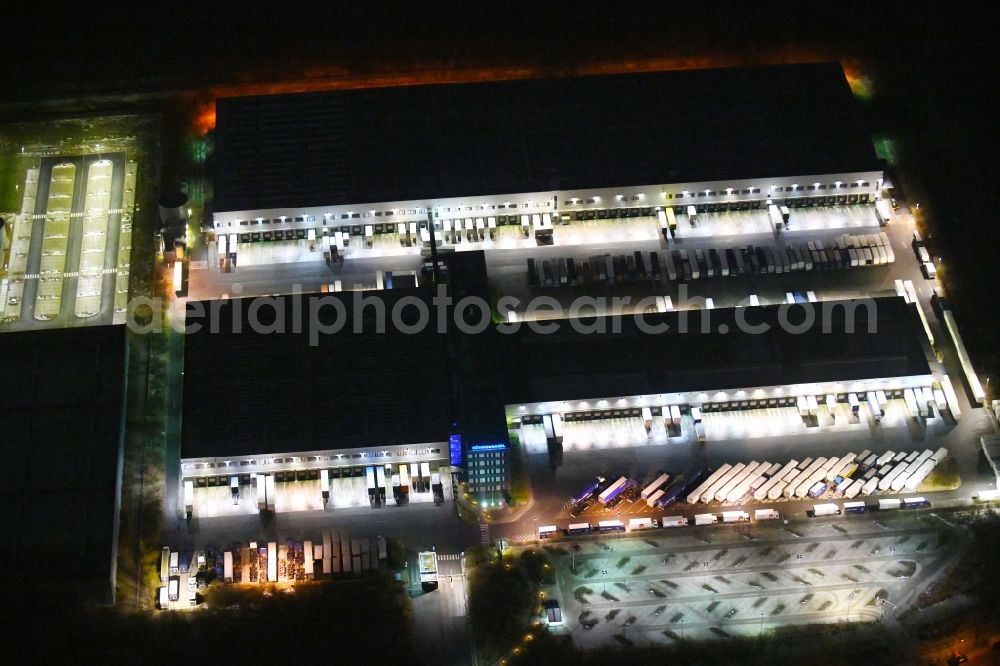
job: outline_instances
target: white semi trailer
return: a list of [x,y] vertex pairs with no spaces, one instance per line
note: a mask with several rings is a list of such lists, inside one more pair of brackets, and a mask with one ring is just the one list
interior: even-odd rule
[[405,496],[409,493],[410,484],[410,480],[408,468],[406,464],[400,464],[399,467],[400,492]]
[[777,205],[772,204],[768,206],[768,215],[773,228],[775,230],[782,228],[784,224],[784,220]]
[[845,472],[853,465],[855,465],[856,454],[855,455],[852,451],[841,458],[837,465],[832,466],[828,471],[826,479],[832,481],[838,476],[845,476]]
[[421,492],[424,490],[419,471],[419,463],[410,463],[409,467],[410,477],[410,486],[412,492]]
[[860,493],[865,484],[865,482],[861,479],[852,480],[845,490],[844,497],[848,499],[852,499]]
[[314,544],[310,539],[303,542],[303,562],[304,572],[307,579],[313,579],[315,572],[315,556]]
[[194,494],[193,480],[185,480],[183,484],[183,492],[185,513],[189,520],[193,514]]
[[886,491],[890,489],[893,481],[899,473],[900,474],[906,467],[906,462],[899,462],[894,464],[890,471],[879,481],[878,489],[881,491]]
[[749,492],[751,483],[761,474],[761,468],[765,469],[769,467],[769,463],[765,462],[754,465],[752,462],[744,472],[728,484],[727,488],[723,489],[726,493],[723,499],[728,502],[735,502],[741,498]]
[[266,483],[267,475],[258,475],[256,479],[256,485],[257,507],[259,511],[267,511],[267,502]]
[[806,481],[818,469],[826,462],[827,457],[820,457],[812,461],[812,463],[791,480],[789,484],[784,489],[782,493],[786,498],[792,498],[795,494],[798,487]]
[[386,494],[386,475],[384,465],[378,465],[375,470],[376,474],[376,484],[379,492],[380,498],[384,501]]
[[807,496],[816,484],[822,482],[826,474],[823,469],[817,469],[804,480],[795,488],[794,495],[797,498],[803,498]]
[[729,464],[724,464],[714,472],[701,484],[687,496],[687,503],[692,504],[699,502],[701,495],[709,489],[712,485],[733,467]]
[[663,473],[641,491],[640,496],[641,499],[647,499],[656,492],[667,482],[670,477],[668,473]]
[[794,467],[799,463],[795,460],[791,460],[782,467],[776,472],[772,474],[770,478],[762,485],[757,488],[754,492],[754,500],[761,501],[768,497],[769,492],[773,486],[780,482],[785,475],[796,468]]
[[879,467],[885,464],[889,461],[893,459],[896,454],[896,452],[892,450],[887,450],[876,459],[875,464],[878,468]]
[[782,476],[781,480],[771,487],[767,495],[768,500],[776,500],[783,496],[786,488],[788,488],[793,481],[801,472],[796,467],[785,472]]
[[826,503],[824,504],[818,504],[813,506],[813,513],[814,517],[818,517],[838,515],[841,513],[840,509],[836,503]]
[[933,470],[937,464],[933,460],[929,459],[923,462],[919,468],[909,475],[904,484],[905,489],[909,491],[914,491]]
[[329,470],[323,469],[320,474],[321,488],[321,495],[324,501],[324,505],[328,501],[330,493]]
[[266,503],[267,510],[273,513],[276,511],[276,493],[275,478],[273,474],[269,474],[266,478],[266,494],[267,496]]
[[883,199],[878,199],[875,204],[875,211],[877,219],[882,226],[888,225],[894,216],[891,206],[887,200]]
[[890,485],[890,489],[894,492],[900,492],[905,486],[906,481],[908,480],[912,473],[908,471],[908,466],[895,476]]
[[744,469],[746,465],[742,463],[739,463],[733,467],[702,494],[700,498],[700,502],[707,503],[713,500],[717,492],[735,476]]
[[606,505],[608,502],[622,492],[622,490],[628,481],[627,477],[622,476],[605,489],[598,497],[598,499],[601,503]]
[[756,470],[760,463],[756,461],[752,461],[745,465],[741,471],[734,475],[723,485],[715,492],[714,497],[715,501],[723,501],[727,499],[729,493],[752,472]]
[[[267,546],[267,578],[268,582],[277,582],[278,562],[278,551],[276,542],[269,542]],[[273,479],[273,475],[268,477]]]
[[425,492],[431,490],[430,486],[431,484],[431,477],[430,466],[428,462],[421,462],[420,465],[420,469],[421,477],[425,486],[424,490]]

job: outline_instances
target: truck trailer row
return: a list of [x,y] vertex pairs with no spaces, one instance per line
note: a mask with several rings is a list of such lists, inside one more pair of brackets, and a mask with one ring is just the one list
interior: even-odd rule
[[679,476],[663,471],[636,496],[637,482],[622,476],[609,483],[599,476],[569,502],[570,514],[577,517],[595,502],[605,508],[614,508],[624,495],[643,501],[650,508],[664,508],[678,501],[693,505],[717,502],[730,505],[748,501],[770,501],[828,497],[852,500],[859,495],[869,495],[881,492],[911,492],[916,490],[941,461],[949,455],[944,447],[938,449],[906,452],[887,451],[879,456],[866,449],[860,453],[850,452],[841,456],[810,458],[777,463],[752,461],[748,463],[724,464],[714,470],[698,469]]

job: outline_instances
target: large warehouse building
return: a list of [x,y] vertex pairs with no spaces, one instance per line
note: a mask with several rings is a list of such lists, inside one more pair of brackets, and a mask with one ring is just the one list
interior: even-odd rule
[[[610,320],[560,320],[545,323],[556,328],[547,334],[525,326],[512,335],[492,326],[482,333],[438,332],[432,324],[418,332],[406,330],[416,318],[378,332],[372,308],[335,334],[320,335],[313,345],[308,330],[294,332],[291,297],[274,299],[283,313],[279,323],[270,304],[259,308],[257,315],[272,332],[254,332],[246,325],[255,299],[237,299],[220,305],[219,333],[207,328],[187,338],[185,366],[185,412],[181,478],[196,486],[227,484],[234,475],[246,484],[250,473],[278,475],[278,480],[309,480],[325,469],[331,473],[387,464],[390,470],[427,462],[434,471],[462,467],[474,493],[503,491],[509,480],[508,427],[541,426],[546,417],[560,421],[640,418],[645,407],[666,419],[673,408],[690,420],[693,407],[705,412],[774,407],[794,409],[800,399],[842,403],[871,391],[893,392],[932,385],[932,378],[913,311],[901,298],[647,314],[645,324],[668,329],[651,333],[632,318],[623,318],[616,333]],[[431,290],[419,288],[381,291],[387,313],[408,299],[430,305]],[[361,292],[306,296],[301,309],[309,312],[320,297],[341,302],[349,314]],[[460,262],[479,257],[480,271],[482,252],[453,255]],[[189,325],[195,312],[211,304],[189,305]],[[676,436],[691,436],[689,420],[683,433],[678,419]],[[237,314],[244,330],[231,332]],[[806,309],[815,308],[812,322],[805,321]],[[330,326],[331,307],[321,321]]]
[[[580,334],[568,320],[562,320],[555,331],[543,335],[524,329],[512,336],[498,336],[505,357],[519,362],[505,365],[501,383],[508,421],[518,425],[541,424],[546,416],[557,415],[560,421],[640,418],[644,408],[669,421],[671,407],[687,417],[695,406],[702,412],[797,407],[800,396],[826,405],[829,395],[837,403],[848,403],[852,393],[862,404],[868,391],[893,393],[908,388],[931,386],[932,375],[922,344],[915,312],[900,298],[893,298],[679,312],[645,315],[646,326],[669,327],[655,335],[641,329],[634,318],[622,319],[620,333]],[[612,323],[588,320],[586,326],[611,331]]]
[[[251,474],[275,476],[280,482],[317,478],[323,469],[336,476],[363,472],[366,467],[389,466],[389,477],[404,467],[427,465],[430,471],[464,466],[476,446],[505,444],[507,433],[503,407],[497,392],[493,352],[486,338],[462,336],[453,328],[439,333],[434,325],[421,328],[415,302],[434,312],[434,290],[427,287],[385,290],[371,297],[368,305],[355,310],[355,298],[366,298],[362,292],[305,295],[295,306],[296,296],[188,304],[187,325],[202,324],[201,329],[186,336],[181,484],[189,480],[195,488],[229,484],[233,475],[245,487]],[[482,253],[449,254],[447,273],[457,279],[450,295],[456,300],[472,294],[485,295],[485,267]],[[312,328],[299,317],[316,308],[319,326]],[[342,316],[331,303],[342,303]],[[210,327],[205,314],[214,312]],[[338,321],[343,327],[331,332]]]
[[[769,203],[810,206],[867,203],[881,196],[884,174],[843,71],[836,62],[766,67],[351,90],[218,100],[213,220],[221,255],[236,243],[333,237],[351,247],[373,247],[371,236],[432,225],[446,233],[458,223],[534,225],[577,219],[639,217],[656,220],[658,214],[763,209]],[[389,473],[415,463],[462,467],[473,492],[504,490],[509,472],[507,425],[540,424],[546,415],[602,410],[705,406],[750,394],[776,401],[931,381],[905,304],[879,300],[878,332],[871,335],[820,334],[752,336],[735,330],[734,312],[715,311],[732,333],[646,335],[631,329],[615,335],[580,335],[565,321],[555,335],[502,335],[494,328],[480,335],[372,333],[330,336],[312,348],[304,334],[193,335],[187,338],[182,482],[213,485],[256,471],[286,480],[385,462]],[[482,250],[445,254],[451,295],[488,295]],[[410,288],[383,291],[388,306],[406,296],[428,300],[429,292]],[[250,300],[226,303],[223,312],[246,314]],[[374,246],[373,256],[415,250]],[[224,394],[235,406],[219,409],[214,398]],[[776,308],[753,309],[773,320]],[[656,315],[671,323],[678,314]]]
[[503,393],[506,404],[518,407],[508,415],[537,412],[544,405],[569,399],[608,400],[631,396],[659,396],[669,403],[698,404],[714,402],[741,389],[763,389],[763,397],[798,394],[793,387],[800,387],[815,395],[873,390],[910,377],[924,379],[931,375],[912,312],[902,298],[886,298],[727,309],[676,311],[642,316],[648,327],[663,326],[663,333],[642,332],[635,318],[621,318],[619,332],[610,332],[613,324],[584,319],[577,323],[608,333],[585,334],[573,329],[572,320],[559,320],[554,331],[542,335],[524,327],[515,334],[498,336],[505,358],[520,360],[504,366]]
[[[274,307],[261,308],[259,318],[268,326],[280,326],[281,332],[257,332],[245,323],[241,332],[234,332],[233,320],[250,321],[254,299],[233,299],[219,307],[218,333],[207,326],[186,338],[185,363],[183,455],[185,476],[290,470],[285,461],[305,468],[376,461],[390,462],[447,459],[451,406],[446,336],[427,330],[410,336],[392,325],[377,334],[376,309],[368,309],[336,335],[319,335],[318,344],[311,345],[308,331],[293,333],[291,297],[274,299],[283,312],[277,321]],[[429,289],[390,290],[380,295],[389,313],[400,299],[416,298],[429,303]],[[188,304],[188,323],[197,321],[192,313],[208,311],[209,304]],[[352,293],[324,296],[342,301],[350,314]],[[320,295],[306,296],[306,310]],[[323,317],[334,317],[333,309],[322,310]]]
[[384,88],[222,99],[217,106],[214,218],[216,228],[231,233],[267,232],[266,238],[295,237],[295,232],[341,230],[360,236],[365,225],[394,231],[399,222],[458,219],[474,215],[567,214],[581,210],[695,206],[700,210],[757,208],[767,202],[851,203],[869,201],[880,193],[884,175],[843,72],[837,63],[809,64],[538,80]]

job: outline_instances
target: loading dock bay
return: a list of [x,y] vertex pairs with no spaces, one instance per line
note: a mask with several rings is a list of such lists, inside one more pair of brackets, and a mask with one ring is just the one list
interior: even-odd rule
[[[390,481],[383,498],[373,502],[368,491],[363,468],[338,468],[329,479],[329,498],[324,500],[319,469],[277,473],[274,485],[276,492],[273,513],[282,513],[306,511],[329,511],[348,508],[369,507],[373,509],[397,506]],[[238,498],[234,501],[231,484],[231,476],[201,477],[194,479],[192,517],[215,518],[228,516],[253,515],[261,512],[248,473],[238,476]],[[435,494],[429,484],[424,488],[411,485],[404,504],[435,503]],[[452,494],[450,472],[440,474],[444,501],[448,501]],[[440,463],[435,462],[432,467],[436,472]]]
[[[325,263],[322,249],[323,229],[315,230],[317,241],[309,241],[303,228],[302,238],[277,241],[253,241],[253,226],[219,228],[218,235],[236,234],[239,242],[235,269],[220,270],[214,240],[208,240],[205,245],[192,248],[192,260],[212,259],[196,265],[213,268],[191,270],[189,297],[197,300],[220,298],[234,293],[233,285],[239,282],[241,296],[290,293],[293,285],[300,285],[303,291],[319,291],[321,286],[339,280],[346,290],[358,285],[371,289],[377,272],[419,271],[422,263],[419,247],[401,247],[398,233],[375,234],[372,248],[366,245],[363,235],[351,237],[344,264]],[[455,251],[485,250],[489,274],[502,293],[522,297],[529,295],[524,274],[525,259],[529,257],[576,256],[580,260],[594,253],[633,250],[662,252],[667,247],[652,207],[650,216],[575,221],[553,225],[553,244],[541,246],[516,234],[499,233],[514,226],[499,227],[496,239],[454,244]],[[788,231],[773,232],[765,210],[720,212],[699,214],[697,227],[691,227],[683,214],[679,216],[676,239],[670,242],[670,248],[721,245],[772,244],[786,239],[823,239],[845,233],[878,230],[878,222],[872,205],[839,205],[794,209]],[[720,293],[719,304],[726,302]],[[360,234],[364,225],[356,225]],[[248,243],[241,240],[248,233]]]

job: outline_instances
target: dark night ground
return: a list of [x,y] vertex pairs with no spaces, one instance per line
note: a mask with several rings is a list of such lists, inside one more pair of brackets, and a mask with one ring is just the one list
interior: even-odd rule
[[[855,57],[875,79],[869,124],[873,132],[896,136],[907,173],[916,176],[911,195],[920,189],[923,209],[933,205],[935,248],[943,254],[967,341],[981,369],[998,370],[995,285],[1000,284],[991,196],[994,189],[995,58],[986,18],[960,5],[899,3],[899,10],[876,3],[824,3],[823,7],[761,3],[727,5],[726,15],[688,8],[641,10],[612,3],[551,9],[544,17],[537,11],[520,11],[515,3],[477,4],[454,15],[413,3],[404,12],[388,4],[376,11],[368,2],[321,17],[310,14],[254,15],[232,2],[210,11],[157,10],[165,6],[135,2],[123,7],[104,5],[100,15],[76,15],[33,5],[21,22],[5,8],[0,52],[0,117],[6,102],[79,92],[188,90],[212,83],[278,78],[334,63],[348,73],[399,72],[420,68],[530,65],[557,74],[582,63],[631,61],[659,57],[725,56],[740,61],[797,60],[799,54],[816,54],[810,59]],[[227,636],[191,636],[204,653],[224,657]],[[323,649],[351,644],[342,635]]]

